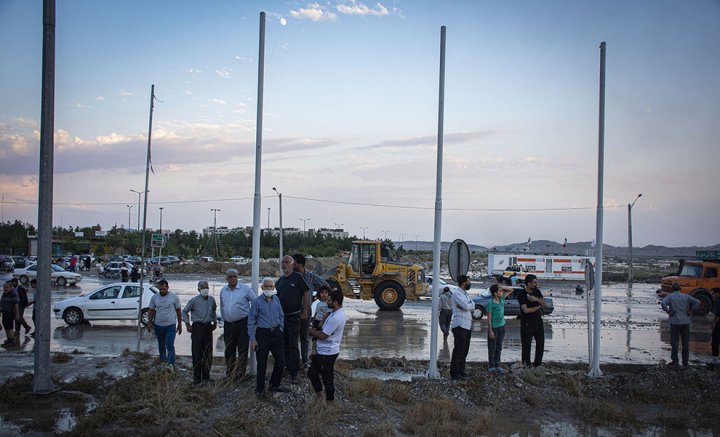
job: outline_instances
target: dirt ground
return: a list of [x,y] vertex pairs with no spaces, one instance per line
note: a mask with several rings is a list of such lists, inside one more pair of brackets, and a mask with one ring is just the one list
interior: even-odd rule
[[[8,380],[0,387],[0,434],[46,433],[78,435],[128,435],[371,436],[404,435],[433,436],[522,435],[717,435],[720,431],[720,390],[720,371],[701,367],[677,369],[666,366],[627,365],[604,365],[602,378],[587,378],[585,365],[549,364],[533,370],[515,369],[506,375],[488,374],[485,363],[469,363],[470,377],[462,382],[447,379],[448,369],[441,366],[442,379],[418,378],[427,368],[427,363],[397,359],[366,359],[336,364],[336,400],[332,403],[318,402],[306,377],[296,387],[283,380],[289,392],[271,394],[264,400],[257,400],[254,394],[254,376],[231,384],[223,379],[222,358],[214,365],[211,384],[192,386],[189,358],[181,357],[175,374],[159,370],[154,356],[126,352],[117,360],[127,360],[128,376],[116,377],[102,371],[104,358],[98,357],[94,372],[82,372],[71,378],[62,369],[89,357],[71,354],[53,355],[53,374],[64,374],[63,379],[55,381],[60,390],[50,395],[38,396],[30,394],[32,376],[28,374]],[[391,375],[404,380],[386,379]]]

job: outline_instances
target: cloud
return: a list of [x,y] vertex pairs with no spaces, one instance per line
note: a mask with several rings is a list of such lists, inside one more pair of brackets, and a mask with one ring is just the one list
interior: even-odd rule
[[252,63],[253,61],[252,59],[247,57],[243,56],[236,55],[235,58],[237,60],[242,61],[240,62],[245,62]]
[[348,15],[375,16],[385,16],[389,15],[388,9],[383,5],[381,3],[377,3],[375,8],[371,8],[362,3],[360,3],[353,1],[349,3],[342,3],[337,5],[336,8],[340,13]]
[[95,99],[98,101],[103,101],[105,100],[104,96],[100,95],[98,95]]
[[119,95],[122,97],[129,97],[133,96],[133,93],[128,91],[122,90],[124,91],[119,91]]
[[283,26],[287,25],[287,19],[283,17],[279,19],[280,24]]
[[224,67],[220,68],[215,70],[215,71],[218,76],[225,79],[230,79],[231,77],[231,72],[232,70],[228,67]]
[[[402,148],[424,146],[433,146],[437,144],[437,137],[432,135],[427,136],[413,137],[400,139],[386,140],[375,144],[356,147],[356,149],[396,148]],[[444,136],[444,143],[461,143],[481,139],[498,133],[497,131],[490,130],[486,131],[459,132],[446,134]]]
[[226,105],[227,103],[225,100],[214,98],[210,99],[208,99],[209,102],[221,105]]
[[300,8],[297,10],[291,10],[290,15],[295,18],[300,19],[306,19],[317,22],[324,21],[336,21],[337,16],[334,12],[329,11],[323,6],[318,3],[310,3],[304,8]]

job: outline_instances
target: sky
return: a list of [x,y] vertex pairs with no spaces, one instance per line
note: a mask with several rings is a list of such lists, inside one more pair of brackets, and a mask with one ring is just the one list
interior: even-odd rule
[[[600,42],[607,42],[604,177],[604,243],[627,245],[628,205],[642,194],[632,209],[633,246],[719,244],[720,188],[720,3],[716,0],[657,0],[582,2],[572,0],[520,1],[329,0],[325,1],[124,1],[62,0],[57,2],[55,110],[54,225],[128,226],[137,227],[137,194],[144,186],[151,84],[156,86],[147,218],[148,227],[157,228],[163,207],[163,229],[200,229],[213,224],[213,209],[217,209],[217,226],[252,226],[255,173],[259,15],[266,11],[260,226],[278,226],[279,206],[274,187],[283,194],[283,227],[341,227],[360,237],[432,241],[435,216],[441,26],[447,26],[442,177],[442,239],[491,246],[532,240],[591,241],[595,236],[597,207]],[[0,189],[2,193],[2,219],[37,223],[42,37],[42,0],[0,0]]]

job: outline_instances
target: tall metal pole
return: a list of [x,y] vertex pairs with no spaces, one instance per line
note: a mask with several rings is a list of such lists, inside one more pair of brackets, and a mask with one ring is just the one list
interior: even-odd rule
[[[261,184],[262,140],[263,114],[264,84],[265,30],[266,13],[261,11],[259,19],[259,41],[258,64],[258,79],[257,100],[256,123],[255,189],[254,196],[253,221],[252,264],[252,289],[257,293],[259,285],[260,239]],[[255,351],[251,351],[250,356],[250,367],[249,372],[251,375],[256,373]]]
[[271,208],[269,207],[267,208],[268,212],[268,218],[267,223],[268,223],[267,227],[268,231],[271,229],[270,226],[270,220]]
[[33,393],[49,393],[56,389],[50,378],[50,318],[51,284],[52,234],[53,178],[54,160],[54,99],[55,77],[55,0],[43,0],[43,37],[42,70],[41,123],[39,171],[38,225],[38,258],[37,287],[34,293],[36,314],[35,326],[36,332],[34,354],[34,374],[32,383]]
[[282,212],[282,195],[274,186],[273,189],[278,195],[279,201],[279,229],[280,227],[279,234],[279,266],[283,257],[283,235]]
[[605,91],[606,43],[601,41],[600,50],[600,74],[599,97],[599,120],[598,143],[598,185],[597,200],[596,223],[596,260],[594,294],[594,317],[593,340],[593,354],[592,367],[588,375],[591,377],[601,377],[600,362],[601,320],[601,309],[603,258],[603,200],[604,178],[604,136],[605,114]]
[[632,209],[634,205],[637,201],[643,194],[639,194],[636,198],[632,203],[633,204],[628,204],[628,261],[629,271],[628,280],[628,284],[631,289],[634,277],[633,273],[633,260],[632,225]]
[[365,230],[366,232],[367,228],[368,227],[361,227],[361,228],[363,232],[363,240],[365,240],[366,236]]
[[436,189],[434,225],[433,260],[433,274],[432,297],[430,362],[426,377],[435,379],[441,377],[437,368],[438,329],[439,315],[439,286],[441,254],[442,206],[442,186],[443,154],[444,122],[444,100],[445,64],[446,27],[442,25],[441,30],[440,55],[439,90],[438,119]]
[[126,205],[128,208],[128,232],[132,231],[131,230],[131,210],[133,206],[128,204]]
[[[163,211],[164,207],[159,207],[160,213],[160,222],[159,227],[160,233],[163,238],[163,245],[164,243],[164,235],[162,231],[162,221]],[[163,249],[162,243],[159,249],[158,262],[161,263],[162,253],[162,247]]]
[[140,232],[140,215],[141,209],[140,211],[141,196],[142,192],[131,189],[130,190],[130,191],[136,193],[138,196],[137,215],[138,213],[137,224],[137,231]]
[[138,304],[137,336],[136,351],[140,353],[140,341],[142,333],[142,316],[144,281],[145,271],[144,273],[145,259],[146,235],[147,210],[149,181],[149,174],[151,155],[151,147],[152,125],[154,106],[154,83],[151,87],[148,136],[145,176],[143,220],[141,251],[140,284],[140,294]]
[[303,221],[303,232],[305,235],[306,231],[306,222],[311,220],[309,219],[311,218],[306,218],[308,219],[301,219],[299,220]]

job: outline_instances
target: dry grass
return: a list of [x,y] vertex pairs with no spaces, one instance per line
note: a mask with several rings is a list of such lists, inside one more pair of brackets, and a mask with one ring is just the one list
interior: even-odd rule
[[434,399],[416,403],[404,417],[401,426],[401,431],[420,436],[437,436],[441,435],[466,436],[475,436],[492,432],[495,422],[494,410],[486,408],[482,409],[470,408],[460,403],[445,398],[443,399]]
[[565,374],[561,374],[559,377],[559,382],[560,386],[564,388],[568,394],[578,398],[582,396],[584,391],[583,382],[579,377]]
[[383,382],[376,379],[357,378],[350,380],[345,389],[346,396],[354,401],[359,401],[373,399],[379,395],[383,388]]
[[395,425],[388,419],[370,426],[364,430],[362,436],[365,437],[382,437],[391,436],[396,434]]
[[63,352],[56,352],[52,354],[51,358],[51,362],[54,363],[65,363],[70,362],[72,358],[70,354]]
[[537,369],[525,369],[521,370],[519,375],[522,380],[526,383],[535,386],[539,386],[543,384],[545,379],[545,375],[544,370],[536,368]]
[[634,415],[631,408],[627,405],[621,406],[614,402],[582,398],[575,404],[575,414],[585,422],[603,426],[609,426],[632,425],[634,422]]
[[409,384],[404,383],[396,381],[389,381],[391,382],[386,382],[382,388],[382,396],[386,399],[392,401],[396,403],[405,405],[411,401],[410,386]]

